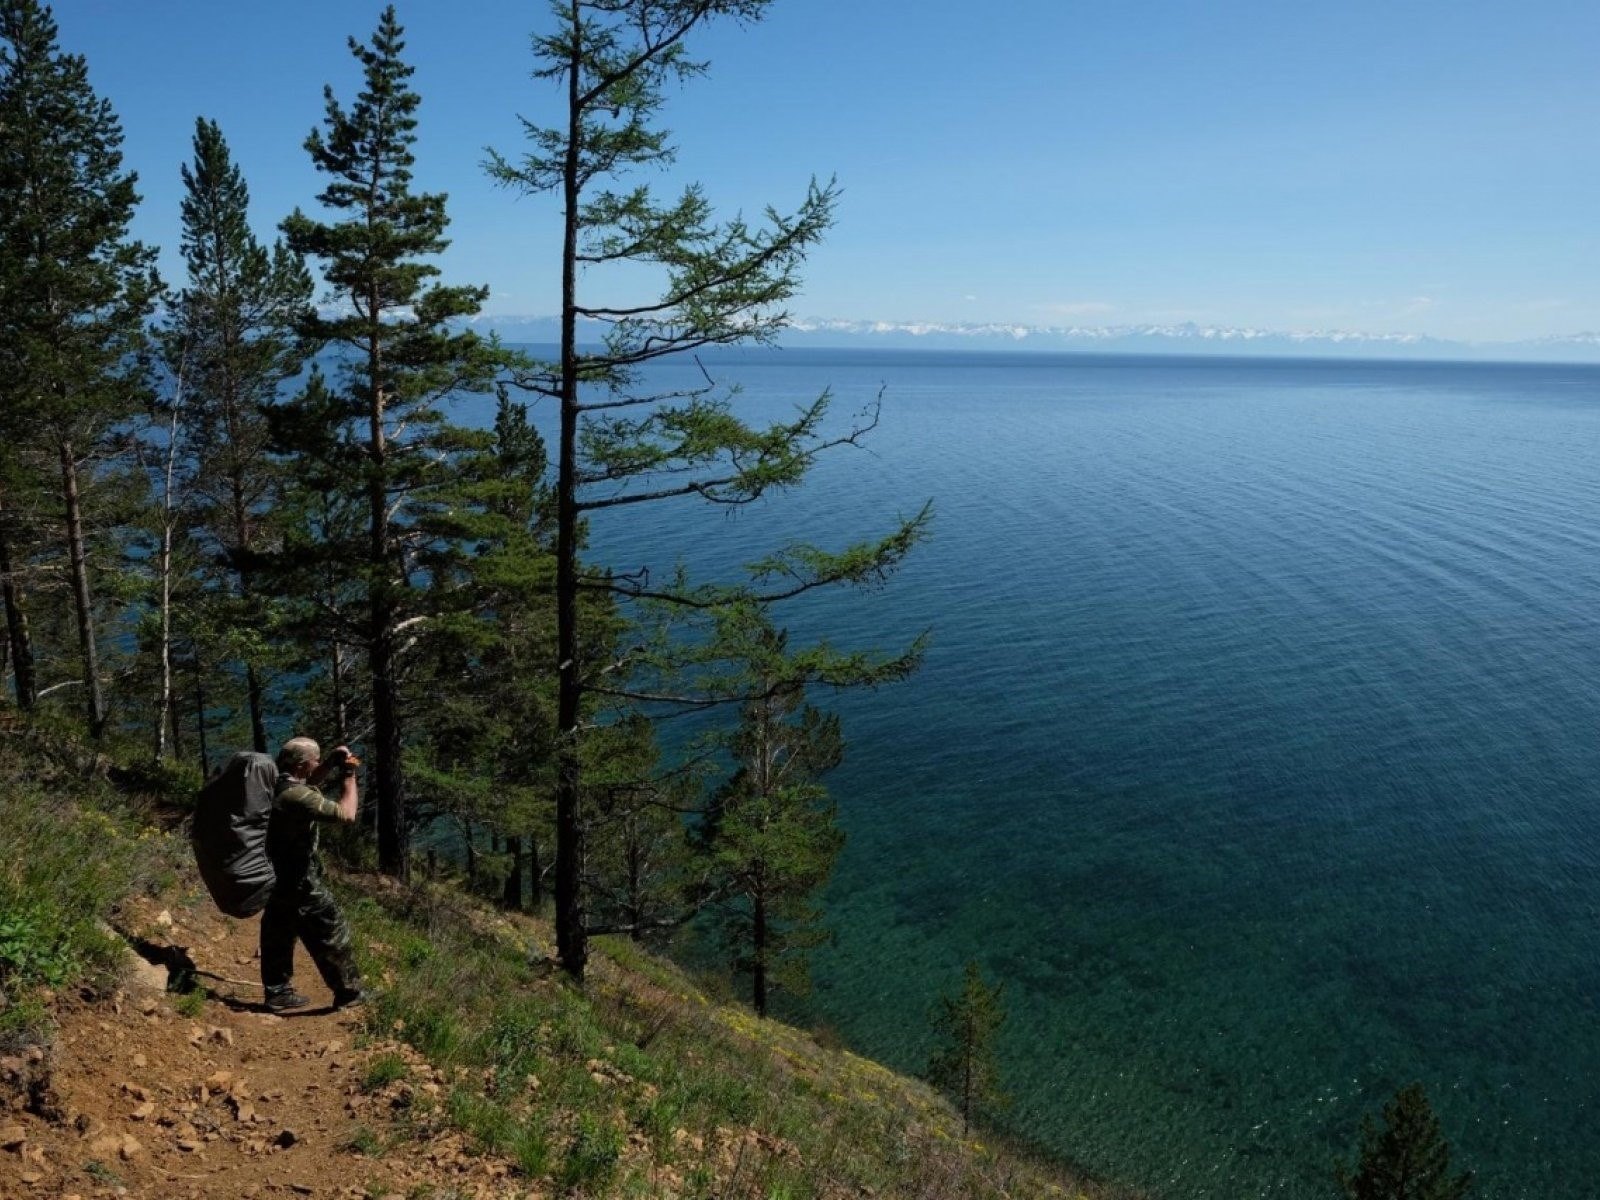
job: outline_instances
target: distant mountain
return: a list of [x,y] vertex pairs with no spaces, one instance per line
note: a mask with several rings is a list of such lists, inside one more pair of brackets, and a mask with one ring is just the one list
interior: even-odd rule
[[[1600,332],[1516,342],[1474,343],[1398,333],[1369,333],[1334,330],[1280,331],[1243,327],[1220,327],[1192,324],[1103,326],[1036,326],[998,323],[982,324],[864,321],[807,318],[795,321],[780,341],[785,346],[826,348],[1030,351],[1154,355],[1162,354],[1255,357],[1321,357],[1489,361],[1600,362]],[[491,316],[476,317],[476,325],[492,329],[509,342],[552,343],[559,339],[559,322],[555,317]],[[598,341],[605,326],[589,320],[580,324],[581,339]]]

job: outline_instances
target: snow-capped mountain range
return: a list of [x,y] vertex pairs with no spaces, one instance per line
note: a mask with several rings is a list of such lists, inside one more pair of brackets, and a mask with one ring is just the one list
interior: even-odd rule
[[[1282,357],[1392,358],[1488,361],[1600,362],[1600,332],[1513,342],[1463,342],[1407,333],[1376,333],[1335,330],[1282,331],[1247,327],[1202,326],[1193,323],[1104,326],[1038,326],[1002,323],[897,322],[804,318],[795,320],[779,341],[784,346],[825,348],[1029,351]],[[554,343],[560,334],[556,317],[483,315],[473,321],[480,328],[492,329],[509,342]],[[604,327],[596,321],[580,325],[580,338],[591,333],[596,341]]]

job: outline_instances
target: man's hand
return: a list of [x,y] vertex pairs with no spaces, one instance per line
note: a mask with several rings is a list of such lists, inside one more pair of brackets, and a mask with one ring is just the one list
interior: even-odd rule
[[315,787],[332,779],[340,783],[340,792],[336,800],[340,821],[353,822],[358,818],[359,802],[356,767],[351,763],[352,755],[347,746],[341,745],[329,751],[312,774],[311,781]]
[[359,804],[356,766],[351,762],[352,756],[347,746],[341,745],[333,749],[328,756],[328,765],[335,772],[342,786],[338,801],[340,819],[350,823],[357,819]]
[[357,818],[359,810],[359,796],[355,768],[350,768],[343,777],[341,794],[338,799],[339,817],[343,822],[354,822]]

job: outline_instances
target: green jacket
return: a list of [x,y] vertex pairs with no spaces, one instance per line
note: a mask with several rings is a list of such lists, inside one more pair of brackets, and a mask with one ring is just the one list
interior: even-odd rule
[[308,784],[285,775],[278,781],[267,831],[267,849],[280,885],[301,881],[315,869],[319,823],[339,818],[339,805]]

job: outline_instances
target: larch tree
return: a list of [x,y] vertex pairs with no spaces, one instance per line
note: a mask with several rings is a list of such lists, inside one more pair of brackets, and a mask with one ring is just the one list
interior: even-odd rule
[[1451,1162],[1451,1151],[1421,1083],[1412,1083],[1402,1088],[1382,1109],[1383,1128],[1379,1128],[1370,1115],[1363,1119],[1357,1161],[1351,1166],[1339,1165],[1335,1175],[1347,1200],[1459,1200],[1469,1192],[1474,1178],[1471,1172],[1454,1173]]
[[[770,0],[552,0],[552,29],[534,38],[535,75],[559,88],[563,112],[550,126],[525,120],[529,149],[513,158],[491,150],[487,166],[494,179],[522,194],[555,194],[562,214],[560,344],[558,361],[520,376],[521,385],[559,404],[556,486],[557,731],[555,916],[558,952],[565,971],[581,980],[587,959],[583,753],[586,696],[645,703],[652,698],[629,687],[625,663],[603,661],[585,627],[580,594],[604,591],[621,602],[650,601],[704,609],[757,597],[772,601],[827,584],[878,580],[893,568],[922,534],[928,514],[899,522],[888,536],[836,552],[798,545],[776,555],[747,583],[718,588],[652,584],[648,571],[625,575],[583,568],[578,554],[586,515],[640,504],[692,499],[737,506],[800,483],[823,450],[857,441],[875,422],[875,411],[830,430],[826,392],[785,420],[759,427],[739,415],[733,391],[711,380],[685,391],[652,390],[646,370],[651,363],[711,346],[771,342],[788,321],[785,303],[796,293],[802,261],[831,224],[837,190],[814,182],[792,213],[768,210],[762,222],[718,218],[698,185],[667,199],[621,181],[632,171],[662,167],[675,157],[668,133],[654,124],[668,86],[704,73],[705,65],[687,56],[687,38],[710,21],[757,21]],[[643,272],[659,282],[656,299],[639,300],[628,284]],[[596,322],[605,335],[599,348],[580,346],[580,321]],[[737,695],[701,698],[736,703]]]
[[969,1130],[973,1119],[1007,1102],[999,1086],[994,1041],[1005,1019],[1002,985],[988,985],[977,962],[967,963],[960,988],[955,993],[939,997],[932,1021],[938,1044],[927,1069],[928,1079],[950,1096],[961,1115],[964,1131]]
[[830,875],[845,840],[821,777],[842,761],[844,748],[839,719],[804,702],[807,674],[786,651],[786,636],[757,619],[750,646],[752,696],[742,706],[741,722],[726,746],[737,768],[713,798],[702,829],[722,903],[722,932],[736,971],[749,976],[756,1014],[767,1016],[770,989],[779,986],[795,994],[805,994],[809,979],[806,952],[827,940],[811,898]]
[[[337,377],[298,406],[308,443],[292,450],[322,450],[363,494],[367,521],[363,547],[329,545],[323,549],[328,565],[357,577],[364,602],[363,627],[351,633],[365,650],[370,688],[373,760],[371,778],[377,806],[379,869],[402,879],[408,874],[408,830],[403,762],[401,656],[408,635],[430,618],[415,558],[430,542],[425,518],[434,495],[451,480],[453,457],[483,441],[448,422],[442,407],[457,392],[488,390],[501,361],[495,347],[452,323],[477,313],[487,296],[486,287],[438,285],[439,268],[429,260],[447,249],[446,197],[412,189],[419,96],[407,82],[414,71],[404,60],[403,30],[392,6],[385,8],[370,44],[348,41],[362,72],[363,88],[348,108],[325,88],[325,121],[305,142],[313,163],[329,180],[317,199],[332,219],[318,221],[298,210],[282,225],[291,252],[319,261],[331,292],[328,304],[308,315],[298,330],[310,345],[337,349]],[[331,420],[335,438],[306,426]],[[293,411],[282,428],[294,430]]]
[[233,598],[231,627],[245,677],[251,739],[256,751],[267,751],[261,631],[266,609],[256,583],[255,556],[263,544],[278,478],[278,465],[269,454],[269,428],[264,412],[304,361],[294,329],[308,317],[313,285],[302,261],[280,241],[268,250],[249,226],[249,190],[216,121],[198,118],[193,139],[194,162],[182,166],[182,253],[187,272],[187,284],[175,299],[161,341],[188,446],[185,457],[188,525],[209,559],[207,575],[221,593]]
[[[87,725],[92,736],[99,737],[109,720],[98,647],[86,493],[94,481],[94,463],[126,420],[141,411],[146,390],[145,322],[160,291],[152,250],[128,236],[138,198],[135,174],[122,171],[122,128],[109,103],[93,92],[83,57],[62,52],[51,10],[32,0],[0,0],[0,192],[7,200],[0,208],[0,335],[6,379],[7,432],[21,435],[4,453],[13,460],[19,445],[54,459]],[[14,596],[7,613],[14,653],[19,641]]]

